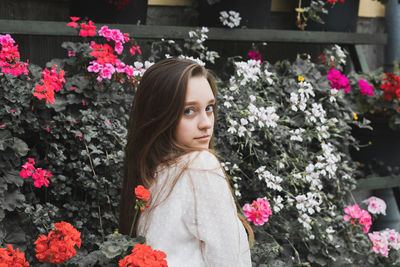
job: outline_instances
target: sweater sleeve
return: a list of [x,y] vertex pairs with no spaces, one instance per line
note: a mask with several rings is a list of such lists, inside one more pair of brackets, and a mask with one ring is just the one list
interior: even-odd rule
[[247,235],[242,224],[238,218],[235,204],[233,198],[223,171],[216,157],[208,151],[196,152],[185,175],[189,185],[192,189],[193,197],[186,201],[184,213],[184,222],[190,233],[194,235],[199,241],[203,256],[207,266],[227,266],[231,267],[238,266],[251,266],[251,262]]

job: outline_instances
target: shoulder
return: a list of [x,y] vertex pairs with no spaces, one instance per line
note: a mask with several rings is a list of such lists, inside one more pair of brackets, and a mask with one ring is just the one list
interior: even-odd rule
[[185,155],[186,160],[185,160],[189,170],[201,170],[210,171],[214,170],[218,171],[222,169],[221,165],[216,155],[212,152],[208,150],[200,150],[202,151],[197,151],[191,152]]

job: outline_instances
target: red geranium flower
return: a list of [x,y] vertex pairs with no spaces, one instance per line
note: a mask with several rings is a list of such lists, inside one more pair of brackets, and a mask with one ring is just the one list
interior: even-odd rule
[[63,263],[72,257],[76,255],[75,245],[80,249],[81,243],[80,232],[75,229],[71,224],[63,221],[59,223],[55,223],[55,227],[51,230],[47,236],[41,234],[35,243],[36,247],[35,251],[37,259],[41,262],[45,262],[59,264]]
[[6,248],[0,248],[0,266],[3,267],[13,266],[14,267],[22,267],[29,266],[29,262],[26,261],[24,252],[19,252],[19,250],[17,247],[16,252],[13,248],[12,245],[8,244]]
[[158,250],[154,250],[149,246],[145,244],[135,244],[131,254],[127,256],[119,261],[119,267],[146,267],[150,266],[155,267],[167,267],[167,261],[164,259],[168,256],[163,252]]
[[150,198],[150,191],[146,189],[141,185],[140,185],[135,188],[135,194],[137,198],[142,199],[146,201]]
[[400,92],[398,92],[400,89],[400,76],[396,76],[395,74],[391,73],[385,73],[385,77],[382,80],[383,84],[381,84],[381,88],[384,92],[384,99],[390,101],[393,97],[396,98],[400,98]]

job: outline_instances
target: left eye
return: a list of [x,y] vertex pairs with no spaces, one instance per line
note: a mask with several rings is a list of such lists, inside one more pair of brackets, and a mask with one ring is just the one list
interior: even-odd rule
[[210,105],[206,107],[206,112],[213,112],[214,108],[214,105]]

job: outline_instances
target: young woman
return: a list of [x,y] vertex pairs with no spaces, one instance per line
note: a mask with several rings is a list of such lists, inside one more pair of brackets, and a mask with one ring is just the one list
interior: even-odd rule
[[253,243],[253,232],[244,218],[238,214],[234,199],[226,176],[213,150],[213,128],[216,115],[216,86],[212,74],[194,61],[172,58],[156,63],[146,71],[137,90],[130,115],[128,138],[125,153],[124,180],[121,195],[119,226],[121,233],[129,234],[133,218],[135,202],[133,189],[140,184],[151,190],[150,206],[140,216],[136,222],[134,235],[146,236],[146,243],[154,249],[161,250],[166,253],[168,265],[173,267],[222,266],[251,266],[249,243],[245,227]]

